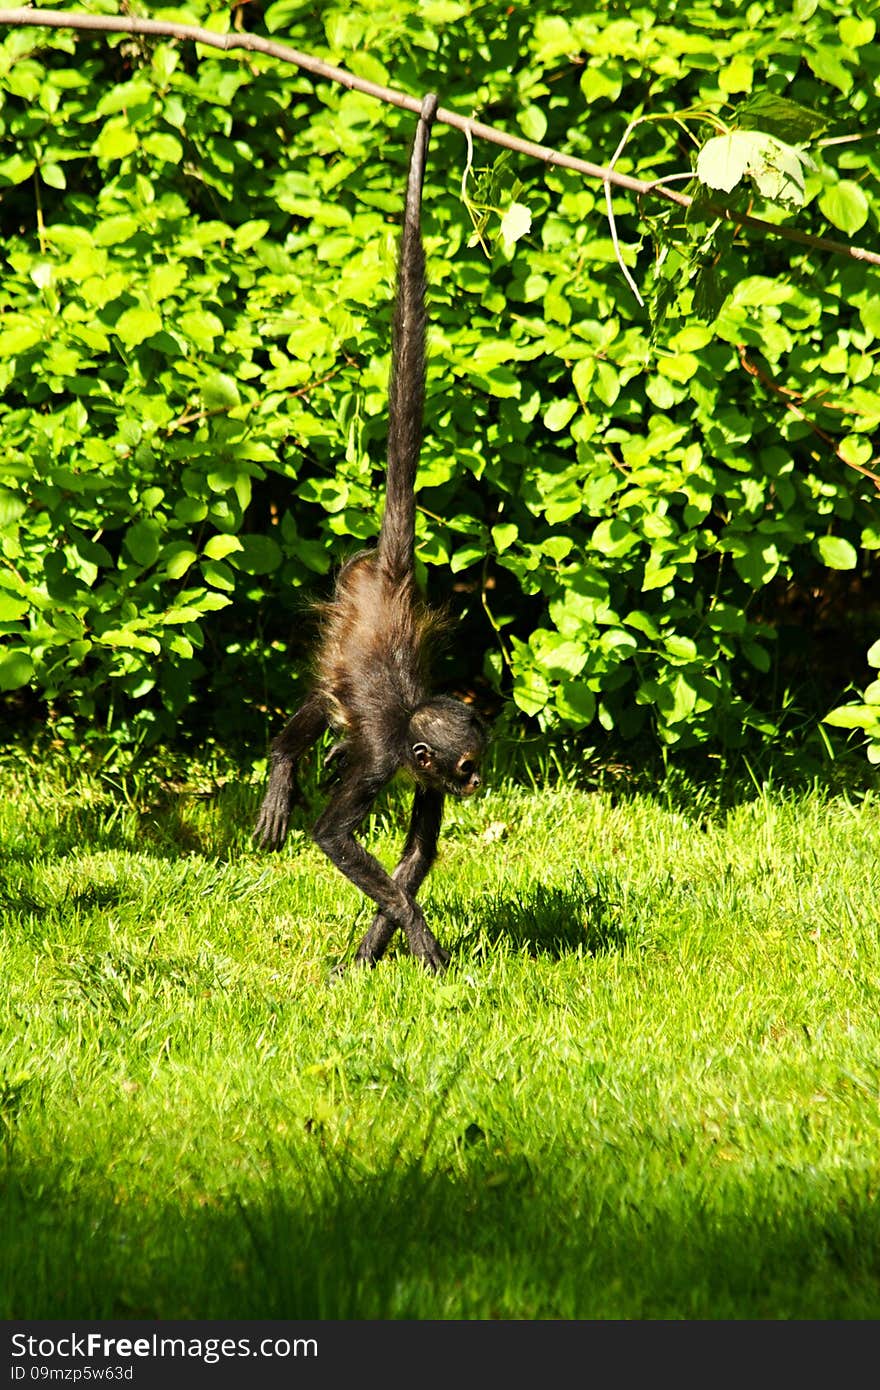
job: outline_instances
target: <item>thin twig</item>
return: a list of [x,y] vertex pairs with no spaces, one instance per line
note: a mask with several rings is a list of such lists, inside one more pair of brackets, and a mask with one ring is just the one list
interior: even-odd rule
[[[357,76],[290,47],[246,32],[220,34],[200,27],[126,16],[106,16],[19,7],[0,11],[0,24],[139,34],[190,41],[227,52],[240,48],[289,63],[315,75],[416,114],[420,113],[421,99]],[[555,167],[565,168],[638,194],[658,196],[688,208],[694,199],[664,186],[663,182],[638,179],[472,120],[440,107],[434,120]],[[743,228],[880,266],[880,252],[769,222],[712,202],[703,202],[703,208]]]
[[221,415],[226,415],[232,407],[228,406],[188,410],[173,420],[165,427],[167,436],[187,425]]
[[[604,188],[607,216],[612,243],[618,264],[640,307],[644,307],[644,301],[633,277],[625,264],[619,242],[613,206],[610,181],[604,180]],[[639,117],[629,122],[607,167],[612,171],[630,136],[635,127],[646,118]]]
[[618,264],[639,305],[643,308],[645,302],[638,288],[634,279],[624,261],[617,232],[612,200],[611,186],[609,182],[605,180],[604,187],[608,224],[613,247]]
[[40,182],[35,169],[33,176],[38,238],[41,254],[46,255],[46,245],[45,226],[40,186]]
[[462,174],[460,194],[461,200],[471,219],[473,230],[473,235],[469,244],[473,244],[473,236],[477,239],[484,253],[489,257],[490,251],[483,234],[486,218],[481,223],[476,214],[478,207],[472,200],[467,191],[468,180],[473,168],[473,142],[469,124],[464,130],[466,140],[467,154],[465,166]]
[[490,607],[487,595],[488,583],[488,569],[489,557],[488,552],[484,557],[481,569],[480,588],[481,605],[496,636],[503,663],[512,670],[512,662],[510,654],[505,642],[502,630],[495,616]]
[[846,458],[834,438],[805,413],[803,409],[791,398],[791,392],[779,384],[748,357],[745,345],[739,343],[737,350],[741,364],[746,371],[781,399],[788,410],[809,427],[834,453],[841,462],[871,480],[880,492],[880,475],[865,467]]

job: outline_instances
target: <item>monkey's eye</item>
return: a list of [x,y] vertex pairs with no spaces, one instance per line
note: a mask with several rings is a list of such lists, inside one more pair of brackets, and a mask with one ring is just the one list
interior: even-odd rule
[[471,759],[465,758],[458,765],[458,772],[464,776],[470,776],[475,770],[475,762]]

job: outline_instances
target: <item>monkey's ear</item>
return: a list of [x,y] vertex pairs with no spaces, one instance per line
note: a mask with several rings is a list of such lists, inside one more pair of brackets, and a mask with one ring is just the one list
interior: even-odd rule
[[412,754],[415,762],[419,767],[424,769],[432,766],[435,756],[434,751],[430,746],[423,742],[419,742],[412,746]]

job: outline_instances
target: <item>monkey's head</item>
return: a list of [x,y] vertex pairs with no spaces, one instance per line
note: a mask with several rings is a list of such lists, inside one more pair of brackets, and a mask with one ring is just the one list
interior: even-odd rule
[[486,728],[479,716],[468,706],[457,700],[446,697],[436,697],[419,706],[409,720],[409,739],[412,771],[420,784],[458,796],[470,795],[481,786],[480,765],[487,741]]

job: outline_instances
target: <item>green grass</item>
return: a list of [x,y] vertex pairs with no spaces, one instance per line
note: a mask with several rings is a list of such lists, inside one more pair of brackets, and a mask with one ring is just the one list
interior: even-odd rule
[[[434,980],[397,949],[373,972],[331,976],[369,920],[361,900],[297,829],[281,856],[253,854],[247,839],[260,789],[233,785],[171,793],[79,775],[70,782],[10,765],[0,775],[0,1161],[0,1316],[7,1318],[877,1318],[880,1314],[880,811],[877,796],[761,793],[721,810],[708,795],[632,794],[504,787],[450,811],[440,867],[422,895],[430,921],[455,958],[448,975]],[[403,799],[394,795],[370,827],[370,843],[388,861],[403,833]]]

